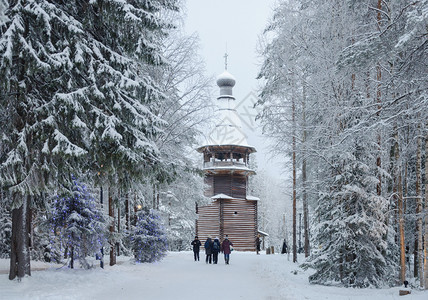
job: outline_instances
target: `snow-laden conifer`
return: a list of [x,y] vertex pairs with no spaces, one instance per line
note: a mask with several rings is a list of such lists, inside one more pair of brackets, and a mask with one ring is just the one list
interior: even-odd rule
[[[331,169],[327,168],[336,176],[331,176],[329,188],[320,190],[320,195],[316,212],[317,224],[314,228],[315,249],[309,261],[304,265],[313,267],[316,271],[309,279],[312,283],[337,284],[349,287],[380,287],[394,283],[394,272],[397,266],[391,254],[395,248],[391,240],[393,228],[387,226],[388,210],[388,200],[377,195],[374,188],[378,182],[371,167],[360,158],[368,154],[356,143],[353,153],[344,153],[339,156],[332,157],[335,162]],[[373,162],[374,158],[369,155],[366,161]]]
[[[408,212],[415,209],[413,203],[404,199],[405,195],[413,195],[414,168],[415,134],[426,118],[426,73],[418,67],[426,68],[426,45],[420,25],[425,22],[424,0],[410,5],[400,2],[341,1],[323,2],[281,1],[267,31],[269,35],[263,54],[265,58],[260,74],[265,80],[260,102],[264,106],[260,116],[268,134],[274,138],[275,153],[290,155],[291,141],[297,131],[296,161],[305,161],[308,173],[307,186],[300,185],[308,193],[314,212],[311,232],[314,252],[311,261],[317,272],[310,278],[314,282],[326,284],[334,282],[348,286],[377,286],[394,283],[393,277],[398,275],[397,261],[399,256],[404,263],[405,244],[414,247],[414,233],[410,230],[397,236],[398,225],[410,229],[412,221],[402,214],[405,200]],[[291,104],[293,100],[296,105],[296,123],[291,122]],[[402,263],[401,277],[407,276],[405,271],[406,265]],[[402,255],[398,255],[397,242],[401,243]],[[395,211],[401,211],[400,217]]]
[[167,249],[167,238],[164,225],[158,212],[154,210],[142,209],[137,214],[137,220],[135,228],[131,235],[131,245],[136,262],[153,262],[161,260],[166,255]]
[[108,230],[107,232],[108,219],[97,200],[91,194],[87,187],[75,178],[69,193],[59,195],[54,199],[52,211],[49,219],[51,226],[51,244],[57,246],[61,246],[63,249],[53,249],[49,252],[63,252],[65,257],[69,259],[69,267],[74,269],[74,261],[78,260],[81,266],[85,268],[90,267],[85,257],[98,255],[101,256],[100,250],[107,244]]
[[[173,1],[69,1],[53,4],[48,1],[20,0],[12,3],[6,11],[6,19],[1,26],[0,49],[0,77],[5,79],[0,83],[0,125],[2,129],[0,163],[0,183],[13,194],[12,209],[18,209],[16,217],[28,215],[24,209],[32,204],[30,195],[39,194],[52,188],[70,185],[69,174],[82,175],[82,169],[95,175],[103,165],[105,179],[123,184],[130,181],[128,175],[141,178],[146,170],[143,166],[151,166],[158,160],[158,150],[152,139],[160,132],[159,125],[162,121],[152,112],[151,102],[162,99],[163,95],[148,71],[150,65],[158,65],[163,63],[160,47],[169,27],[159,16],[165,11],[176,9]],[[19,277],[29,273],[29,261],[21,261],[24,256],[12,261],[10,279],[16,278],[16,265],[19,270]],[[24,238],[19,243],[18,252],[29,252]],[[13,219],[12,223],[19,227],[18,221]]]
[[12,222],[9,209],[11,203],[6,203],[5,195],[0,191],[0,198],[4,201],[2,205],[0,205],[0,258],[10,258],[10,247],[12,232]]
[[6,20],[5,12],[7,4],[7,1],[3,0],[0,0],[0,22],[4,22],[2,21]]
[[[161,87],[162,91],[166,96],[164,100],[156,103],[154,111],[165,122],[161,125],[162,133],[156,137],[155,142],[159,150],[161,159],[155,170],[149,174],[150,180],[139,190],[144,192],[145,198],[151,201],[145,205],[161,210],[167,232],[169,249],[174,250],[187,249],[194,234],[195,203],[201,204],[206,203],[203,193],[204,188],[202,175],[197,169],[199,158],[193,150],[197,147],[202,128],[209,123],[212,112],[212,100],[210,90],[211,79],[203,75],[205,71],[203,62],[197,52],[199,48],[199,41],[196,35],[185,35],[179,25],[165,41],[164,56],[168,63],[160,68],[153,70],[154,77]],[[173,18],[177,19],[177,13]]]

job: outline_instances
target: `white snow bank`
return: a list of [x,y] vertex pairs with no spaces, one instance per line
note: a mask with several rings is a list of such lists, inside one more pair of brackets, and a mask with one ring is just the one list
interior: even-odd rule
[[[404,297],[398,295],[401,288],[379,289],[365,289],[343,288],[309,284],[308,278],[315,270],[304,271],[296,264],[292,263],[292,255],[288,254],[276,254],[274,255],[263,255],[260,257],[258,273],[269,278],[271,285],[271,289],[276,291],[276,299],[307,299],[322,300],[326,299],[333,300],[367,300],[371,299],[380,300],[390,300],[394,299],[407,300],[424,300],[428,299],[428,291],[424,291],[412,290],[412,294]],[[304,254],[298,256],[299,263],[304,262]]]
[[193,262],[193,252],[171,252],[163,261],[152,264],[132,264],[128,258],[118,257],[119,264],[112,267],[107,265],[105,269],[96,268],[91,270],[58,268],[54,266],[33,262],[32,267],[42,268],[47,266],[51,268],[41,271],[33,271],[31,276],[20,281],[9,281],[7,273],[9,266],[9,260],[0,260],[0,299],[108,299],[154,299],[158,300],[181,299],[245,299],[250,300],[273,299],[314,299],[321,300],[366,299],[387,300],[394,299],[417,300],[428,299],[428,291],[412,290],[412,294],[404,297],[398,297],[399,288],[385,289],[351,289],[310,285],[307,279],[310,272],[304,272],[291,262],[287,255],[258,255],[254,253],[240,252],[233,252],[230,265],[224,265],[223,256],[219,256],[219,265],[207,265],[204,260],[205,256],[201,251],[201,261]]

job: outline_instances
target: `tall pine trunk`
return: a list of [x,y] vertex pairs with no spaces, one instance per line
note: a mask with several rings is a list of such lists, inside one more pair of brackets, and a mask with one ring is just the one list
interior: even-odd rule
[[132,221],[132,225],[136,226],[137,220],[138,205],[137,202],[137,194],[134,190],[134,200],[133,205],[134,209]]
[[[424,285],[425,289],[428,289],[428,210],[428,157],[428,133],[426,133],[425,136],[425,211],[424,218],[425,224],[424,245]],[[426,131],[428,128],[428,122],[426,125]]]
[[400,159],[399,138],[397,130],[395,136],[395,164],[396,162],[395,171],[395,178],[396,182],[395,183],[397,192],[396,196],[398,209],[399,233],[400,253],[400,279],[402,283],[406,277],[405,241],[404,226],[405,226],[404,221],[404,214],[403,195],[402,178],[401,171],[402,173]]
[[153,196],[152,194],[153,198],[153,203],[152,205],[154,210],[156,207],[156,187],[154,183],[153,185]]
[[420,135],[420,125],[418,128],[417,151],[416,156],[417,156],[416,161],[416,185],[415,183],[417,201],[416,204],[417,226],[417,242],[415,246],[418,246],[415,250],[417,254],[415,258],[415,268],[414,273],[419,276],[420,282],[420,286],[423,287],[423,252],[422,254],[423,248],[423,235],[422,210],[422,204],[421,181],[421,155],[422,139]]
[[[296,211],[296,131],[295,108],[295,99],[294,94],[291,98],[292,104],[292,125],[293,129],[292,136],[292,166],[293,188],[292,186],[293,192],[293,200],[292,198],[293,204],[293,258],[293,262],[297,262],[297,240]],[[294,85],[292,88],[294,92]]]
[[[74,246],[71,246],[70,249],[70,263],[69,265],[70,269],[74,269]],[[72,239],[74,239],[73,236]]]
[[108,193],[109,195],[109,199],[108,197],[109,203],[109,213],[110,221],[111,223],[109,228],[110,232],[110,240],[111,238],[110,245],[110,267],[116,264],[115,240],[115,221],[114,208],[111,187],[109,187]]
[[[118,205],[117,208],[117,231],[115,232],[120,233],[121,231],[121,225],[120,221],[121,217],[120,205]],[[120,256],[120,246],[119,242],[117,242],[115,243],[116,247],[116,256]],[[119,197],[121,197],[120,195]]]
[[[26,275],[31,275],[30,260],[29,236],[28,234],[31,226],[29,223],[29,206],[31,199],[30,195],[24,195],[16,193],[14,196],[14,202],[22,203],[20,207],[12,209],[12,230],[11,243],[9,279],[12,280],[16,278],[20,279]],[[17,94],[15,99],[17,103],[25,103],[24,98],[26,93],[26,89],[30,86],[23,87],[22,83],[24,82],[27,75],[27,64],[25,60],[22,56],[17,56],[13,63],[16,65],[17,71],[17,80],[18,84],[11,86],[11,94]],[[25,27],[24,28],[23,36],[26,40],[30,31],[28,18],[23,18],[21,26]],[[20,117],[26,116],[25,110],[23,104],[19,107],[17,107],[17,111]],[[14,121],[19,123],[15,125],[19,132],[23,130],[24,123],[17,119]],[[24,163],[27,173],[31,168],[30,155],[25,159],[28,161]],[[32,145],[32,140],[30,139],[27,145]],[[22,201],[18,201],[16,197],[22,197]]]
[[15,197],[23,197],[22,204],[20,207],[12,210],[12,232],[11,241],[10,264],[9,280],[12,280],[16,278],[20,279],[26,275],[31,275],[30,260],[29,238],[28,231],[30,225],[29,222],[29,205],[31,200],[31,196],[25,196],[16,194]]
[[308,257],[310,255],[309,232],[309,219],[308,221],[309,215],[308,209],[307,190],[307,171],[306,148],[306,141],[307,137],[306,126],[306,113],[305,109],[306,103],[306,80],[303,83],[303,93],[302,110],[303,132],[303,136],[302,140],[303,148],[302,172],[302,197],[303,207],[304,229],[304,245],[305,257]]
[[129,191],[125,196],[125,216],[126,220],[125,225],[126,230],[129,232],[130,228],[130,216],[129,195]]
[[[382,167],[381,160],[381,150],[382,150],[380,130],[377,137],[378,148],[378,152],[376,160],[377,169],[378,175],[377,194],[379,197],[382,193],[382,186],[381,165]],[[378,109],[377,113],[377,117],[380,118],[380,112],[382,108],[381,89],[381,82],[382,78],[381,67],[379,61],[376,66],[376,76],[377,84],[376,97],[377,109]],[[381,23],[382,17],[381,13],[382,7],[382,0],[378,0],[377,7],[377,19],[379,32],[381,29]]]

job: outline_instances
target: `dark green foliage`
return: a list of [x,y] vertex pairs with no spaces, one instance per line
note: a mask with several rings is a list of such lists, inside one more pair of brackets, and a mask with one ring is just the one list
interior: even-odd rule
[[[119,185],[127,188],[151,171],[151,167],[158,159],[158,151],[153,138],[159,133],[162,120],[153,113],[152,103],[162,100],[163,96],[150,73],[155,68],[163,63],[161,51],[163,39],[171,26],[163,21],[163,13],[169,10],[176,10],[175,0],[133,1],[64,1],[26,0],[22,1],[9,1],[9,7],[0,18],[0,129],[0,187],[13,195],[12,209],[18,209],[30,195],[39,195],[60,189],[59,193],[73,184],[69,175],[74,174],[79,178],[85,175]],[[18,261],[17,265],[24,266],[29,274],[29,261]],[[18,250],[11,250],[29,253],[28,245],[24,245]],[[14,229],[23,229],[21,224],[14,220]],[[20,210],[22,219],[26,210]]]

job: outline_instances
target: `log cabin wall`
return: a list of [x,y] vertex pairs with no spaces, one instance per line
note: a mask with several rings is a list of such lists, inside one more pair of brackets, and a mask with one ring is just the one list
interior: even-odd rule
[[207,186],[205,194],[208,198],[219,194],[224,194],[234,199],[221,199],[215,200],[211,205],[198,207],[198,219],[196,223],[197,234],[203,244],[209,235],[212,238],[218,237],[222,242],[226,234],[234,244],[235,249],[242,251],[255,251],[255,241],[257,233],[257,201],[246,200],[247,174],[240,172],[233,172],[229,171],[218,171],[214,173],[207,173],[205,177],[205,182]]
[[247,179],[246,175],[241,174],[237,173],[232,173],[231,176],[231,197],[236,198],[245,199],[246,197]]
[[208,174],[205,178],[205,183],[207,184],[207,188],[205,194],[208,198],[219,194],[223,194],[236,198],[245,199],[246,197],[247,179],[246,175],[238,173],[226,173],[224,174]]
[[198,206],[198,218],[196,221],[196,234],[201,242],[203,247],[203,245],[209,235],[213,239],[216,237],[220,237],[220,206],[218,201],[216,201],[211,204],[206,206]]
[[211,197],[215,195],[214,192],[214,177],[212,175],[208,175],[204,177],[204,182],[206,186],[205,191],[205,193],[204,193],[206,197]]
[[225,235],[229,235],[229,240],[234,244],[234,248],[241,251],[255,251],[255,241],[257,233],[257,201],[251,201],[240,199],[225,200],[222,198],[223,206],[223,216],[223,230],[221,238],[223,239]]
[[225,235],[229,235],[229,240],[233,242],[235,250],[246,251],[255,251],[255,241],[257,233],[257,201],[251,201],[243,199],[220,199],[215,201],[210,205],[198,207],[198,219],[196,223],[197,233],[203,245],[209,235],[213,239],[217,237],[223,242]]

